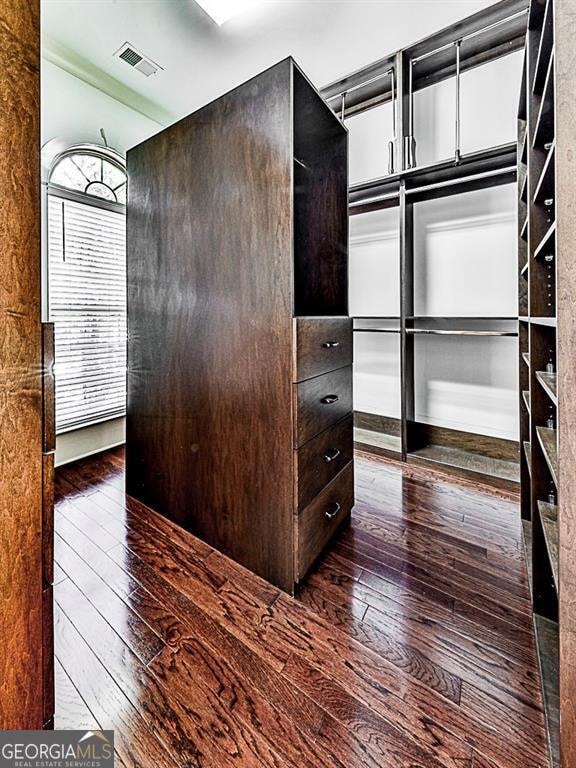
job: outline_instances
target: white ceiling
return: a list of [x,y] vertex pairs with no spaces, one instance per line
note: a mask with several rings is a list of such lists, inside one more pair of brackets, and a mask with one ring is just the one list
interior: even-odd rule
[[[163,123],[185,115],[287,55],[291,54],[318,87],[492,4],[493,0],[263,0],[260,5],[218,27],[193,0],[42,0],[42,19],[46,51],[57,49],[61,67],[68,57],[102,75],[103,89],[109,92],[111,83],[118,89],[125,89],[121,100],[127,103],[140,97],[139,111],[152,113],[156,105],[164,116]],[[126,40],[165,69],[149,79],[112,55]]]

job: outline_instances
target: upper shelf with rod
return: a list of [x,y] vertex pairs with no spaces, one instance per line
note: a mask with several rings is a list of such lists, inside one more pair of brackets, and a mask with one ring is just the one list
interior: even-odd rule
[[[463,152],[461,138],[461,74],[470,69],[496,60],[521,48],[524,42],[527,18],[527,0],[504,0],[420,42],[392,54],[325,87],[321,93],[339,117],[346,119],[385,103],[393,104],[389,119],[391,123],[387,174],[350,185],[350,212],[356,213],[398,205],[400,183],[405,180],[406,189],[411,195],[438,196],[455,193],[450,183],[457,180],[462,189],[475,189],[514,181],[516,177],[516,144],[511,142],[470,152]],[[455,78],[455,111],[453,156],[437,162],[418,164],[414,132],[414,94],[421,89],[451,77]]]

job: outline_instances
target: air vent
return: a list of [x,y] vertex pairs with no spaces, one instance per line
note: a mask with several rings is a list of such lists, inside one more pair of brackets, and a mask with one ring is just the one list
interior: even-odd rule
[[126,42],[114,55],[124,61],[132,67],[148,77],[155,74],[163,68],[134,48],[130,43]]

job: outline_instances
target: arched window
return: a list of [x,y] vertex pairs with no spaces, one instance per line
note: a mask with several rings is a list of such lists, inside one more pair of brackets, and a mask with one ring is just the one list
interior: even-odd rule
[[81,147],[62,154],[58,158],[50,173],[50,183],[54,185],[112,202],[125,204],[127,180],[126,173],[123,163],[109,154],[105,156],[102,149],[96,148]]
[[60,433],[125,415],[126,397],[126,278],[125,211],[127,178],[123,158],[111,149],[92,145],[69,147],[52,158],[46,170],[47,193],[48,313],[55,326],[56,427]]

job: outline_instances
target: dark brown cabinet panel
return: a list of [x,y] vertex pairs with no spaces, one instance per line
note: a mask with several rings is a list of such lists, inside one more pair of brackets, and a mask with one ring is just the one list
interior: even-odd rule
[[313,439],[295,452],[296,474],[298,489],[297,497],[299,510],[303,509],[353,458],[353,417],[350,415]]
[[[347,273],[347,132],[292,60],[288,58],[128,152],[128,328],[127,491],[274,584],[291,592],[297,579],[295,548],[294,410],[293,389],[295,350],[294,317],[307,307],[312,315],[346,315]],[[333,416],[307,428],[310,438],[351,409],[351,377],[339,384],[342,404],[328,407]],[[351,362],[350,341],[342,337],[342,346],[330,349],[336,364],[315,363],[309,350],[304,358],[308,370],[328,370]],[[301,190],[295,177],[297,150],[310,175]],[[350,321],[338,318],[339,334]]]
[[354,484],[353,463],[350,463],[314,500],[298,517],[298,575],[299,579],[303,578],[324,547],[340,526],[347,521],[354,503]]
[[296,413],[295,436],[296,445],[300,447],[317,434],[341,419],[352,411],[352,367],[348,366],[307,380],[296,385]]
[[295,381],[301,381],[344,366],[352,364],[353,352],[352,319],[345,317],[335,317],[312,318],[300,317],[295,320],[296,348]]

